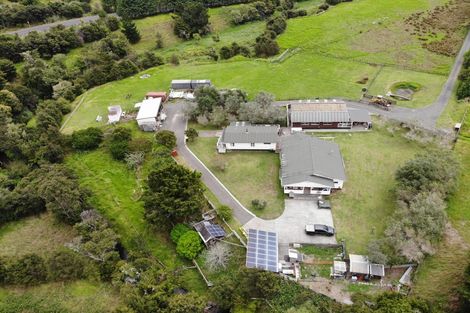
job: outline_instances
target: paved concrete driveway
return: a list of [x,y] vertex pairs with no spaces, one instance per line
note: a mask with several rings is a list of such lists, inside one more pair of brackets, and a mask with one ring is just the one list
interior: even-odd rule
[[319,209],[315,201],[309,200],[297,200],[289,199],[285,201],[285,209],[283,213],[279,218],[272,220],[265,220],[258,218],[254,218],[242,226],[246,230],[251,228],[269,231],[274,231],[278,233],[280,245],[293,243],[310,244],[337,244],[335,236],[329,237],[325,236],[309,235],[305,234],[305,227],[306,223],[319,224],[334,226],[332,214],[331,210]]

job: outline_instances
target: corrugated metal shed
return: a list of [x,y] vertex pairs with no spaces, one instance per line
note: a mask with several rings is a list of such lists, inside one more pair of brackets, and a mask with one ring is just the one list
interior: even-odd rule
[[357,109],[350,109],[348,110],[351,122],[356,123],[372,123],[372,121],[368,111],[367,110]]
[[194,89],[198,88],[199,87],[206,86],[210,86],[212,85],[210,80],[192,80],[191,83],[191,88]]
[[171,89],[177,90],[182,89],[191,89],[191,80],[172,80],[171,85]]
[[333,111],[291,111],[291,122],[296,123],[334,123],[336,122],[341,123],[345,123],[350,121],[350,117],[348,111],[343,112]]
[[350,263],[350,272],[353,273],[360,274],[369,275],[370,271],[369,265],[369,261],[367,256],[351,254],[349,255]]
[[150,99],[146,99],[141,103],[139,111],[136,118],[137,120],[149,118],[156,118],[158,114],[160,107],[162,98],[148,98]]

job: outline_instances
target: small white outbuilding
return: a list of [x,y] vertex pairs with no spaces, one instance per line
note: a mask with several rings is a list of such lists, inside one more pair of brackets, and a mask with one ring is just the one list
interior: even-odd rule
[[144,131],[153,131],[157,129],[158,123],[158,116],[160,111],[161,105],[161,98],[151,98],[143,100],[140,104],[140,108],[136,118],[138,124],[140,129]]
[[121,106],[117,105],[113,105],[115,106],[109,106],[108,109],[108,124],[118,123],[119,122],[122,115],[122,110]]

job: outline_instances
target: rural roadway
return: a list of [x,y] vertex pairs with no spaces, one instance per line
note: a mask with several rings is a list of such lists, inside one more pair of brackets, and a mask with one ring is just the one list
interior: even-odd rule
[[[206,186],[212,191],[222,204],[227,205],[233,209],[233,213],[239,222],[243,225],[253,219],[255,215],[245,208],[187,147],[185,141],[185,136],[184,132],[187,126],[187,121],[184,115],[184,102],[179,102],[166,107],[168,117],[163,128],[169,130],[174,131],[177,137],[177,151],[184,161],[189,167],[202,173],[202,179]],[[463,62],[463,57],[466,51],[470,50],[470,31],[466,37],[449,76],[439,96],[434,103],[426,107],[418,109],[412,109],[400,107],[395,107],[390,111],[385,111],[372,106],[353,101],[346,101],[351,108],[365,108],[371,113],[382,115],[388,118],[404,122],[416,124],[421,127],[431,130],[436,130],[436,123],[451,97],[457,82],[458,75]],[[272,105],[282,106],[299,100],[291,100],[289,101],[277,101]]]
[[[38,25],[20,29],[12,31],[5,32],[4,34],[19,35],[17,36],[23,37],[34,31],[43,32],[47,31],[51,28],[56,26],[61,25],[68,27],[79,25],[82,23],[87,23],[95,21],[99,19],[99,15],[94,15],[88,16],[66,20],[56,22],[52,23]],[[108,14],[114,16],[118,16],[114,14]]]

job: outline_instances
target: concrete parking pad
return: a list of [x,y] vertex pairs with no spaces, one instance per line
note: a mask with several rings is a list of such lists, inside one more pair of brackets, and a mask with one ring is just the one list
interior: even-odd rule
[[289,199],[285,201],[285,209],[282,215],[276,219],[272,220],[264,220],[256,217],[246,223],[243,227],[246,231],[250,228],[277,232],[280,244],[300,243],[303,244],[337,244],[335,236],[330,237],[315,235],[307,235],[305,232],[305,224],[323,224],[334,227],[332,214],[331,210],[318,208],[316,200],[307,200]]

